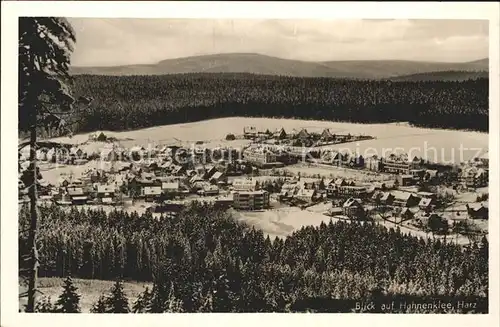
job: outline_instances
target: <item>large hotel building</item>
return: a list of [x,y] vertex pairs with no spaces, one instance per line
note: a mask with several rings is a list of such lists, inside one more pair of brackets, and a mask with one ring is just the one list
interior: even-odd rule
[[397,174],[409,174],[413,170],[418,170],[420,167],[420,160],[416,157],[410,161],[406,155],[399,156],[391,155],[383,160],[383,169],[385,172]]
[[241,210],[262,210],[269,207],[269,193],[264,190],[257,190],[255,191],[237,191],[233,192],[233,208]]

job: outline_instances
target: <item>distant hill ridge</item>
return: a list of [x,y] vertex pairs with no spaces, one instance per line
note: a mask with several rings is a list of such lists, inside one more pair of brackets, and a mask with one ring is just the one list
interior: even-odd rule
[[490,77],[488,71],[436,71],[434,72],[421,73],[417,74],[403,75],[390,78],[391,81],[399,82],[408,81],[418,82],[419,81],[463,81],[471,79],[486,78]]
[[396,60],[336,61],[314,62],[285,59],[260,54],[246,53],[230,53],[187,57],[182,58],[162,60],[156,64],[147,64],[101,67],[70,67],[71,74],[119,75],[155,75],[193,73],[247,73],[269,75],[277,75],[303,77],[359,78],[366,79],[375,79],[392,78],[398,76],[450,71],[459,72],[488,72],[489,60],[485,59],[462,63],[427,62]]

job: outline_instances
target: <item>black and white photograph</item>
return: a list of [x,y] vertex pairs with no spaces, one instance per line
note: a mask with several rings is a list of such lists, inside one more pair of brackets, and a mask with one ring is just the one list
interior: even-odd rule
[[[491,67],[498,64],[491,54],[492,25],[488,18],[279,18],[218,18],[215,8],[212,17],[131,17],[23,15],[15,18],[17,34],[16,75],[9,79],[12,104],[7,110],[2,103],[2,116],[18,102],[16,139],[2,140],[2,174],[16,175],[14,171],[4,172],[4,161],[14,162],[14,153],[5,154],[4,142],[17,145],[17,207],[13,202],[8,216],[1,216],[17,226],[18,238],[14,239],[17,281],[13,301],[18,314],[39,313],[139,314],[170,313],[490,314],[498,311],[498,302],[492,308],[492,293],[490,257],[498,257],[498,230],[492,230],[491,220],[498,222],[498,191],[489,189],[498,186],[498,143],[491,144],[491,133],[498,137],[498,121],[493,126],[491,101]],[[6,252],[2,241],[2,264]]]

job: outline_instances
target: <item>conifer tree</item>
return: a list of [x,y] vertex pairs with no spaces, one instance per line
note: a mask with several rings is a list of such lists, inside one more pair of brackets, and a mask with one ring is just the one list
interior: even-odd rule
[[[62,265],[72,269],[72,276],[90,278],[91,271],[77,267],[87,254],[76,250],[88,239],[95,240],[91,258],[98,278],[109,278],[108,267],[114,264],[114,259],[106,255],[126,240],[127,277],[154,282],[153,292],[146,290],[134,305],[133,312],[222,312],[243,311],[247,312],[292,310],[305,311],[309,306],[295,303],[313,298],[365,298],[377,287],[384,292],[382,297],[406,295],[422,300],[429,296],[442,295],[472,296],[488,301],[488,239],[484,238],[481,243],[462,246],[447,242],[430,242],[403,233],[397,228],[341,221],[302,228],[286,238],[279,237],[272,241],[260,231],[241,225],[225,213],[217,211],[208,205],[198,203],[182,212],[181,219],[157,221],[150,215],[128,214],[116,211],[107,214],[103,211],[73,209],[66,211],[54,206],[48,207],[40,206],[40,216],[49,228],[40,229],[41,255],[44,259],[43,275],[58,274]],[[107,294],[94,305],[92,312],[113,312],[110,306],[112,295]],[[29,222],[29,207],[20,216],[20,227]],[[20,247],[28,247],[26,240],[20,236]],[[50,303],[40,312],[50,312]],[[59,256],[63,251],[72,255]],[[62,244],[63,239],[73,240]],[[148,301],[147,293],[153,293]],[[322,308],[328,311],[338,308]],[[118,274],[118,268],[112,272]]]
[[152,296],[152,292],[150,291],[148,287],[147,286],[142,294],[141,292],[135,302],[133,303],[132,312],[135,313],[144,313],[146,310],[151,301]]
[[322,178],[319,183],[318,189],[321,190],[325,190],[326,186],[325,185],[324,178]]
[[172,282],[170,289],[167,301],[166,302],[166,312],[175,313],[183,312],[183,302],[175,296],[175,291],[173,283]]
[[59,297],[57,303],[56,301],[57,312],[68,313],[80,313],[81,311],[79,302],[81,296],[77,292],[77,288],[74,284],[70,276],[69,276],[64,280],[63,291]]
[[146,293],[146,289],[144,292],[139,294],[136,300],[133,302],[132,307],[132,313],[142,313],[142,312],[144,309],[145,308],[143,299],[144,297],[144,293]]
[[161,313],[165,312],[166,308],[164,293],[164,288],[157,284],[155,284],[152,290],[151,299],[146,308],[146,312],[149,313]]
[[51,298],[49,297],[42,297],[36,304],[35,308],[35,312],[42,313],[52,313],[56,312],[56,309],[54,305],[51,301]]
[[92,313],[106,313],[107,311],[105,297],[102,295],[101,295],[96,303],[94,303],[94,304],[90,311]]
[[28,264],[27,270],[28,288],[27,294],[28,298],[26,312],[34,312],[36,304],[37,282],[39,259],[37,244],[38,221],[37,184],[36,172],[38,172],[36,151],[37,147],[37,134],[41,126],[49,130],[55,128],[60,130],[65,129],[64,120],[59,117],[60,112],[67,112],[71,109],[74,102],[67,83],[69,76],[70,55],[73,50],[73,46],[76,41],[75,32],[67,19],[54,17],[20,17],[19,22],[19,66],[19,95],[18,110],[19,122],[18,127],[20,131],[29,132],[30,137],[29,144],[30,148],[29,167],[32,178],[27,185],[30,201],[29,253],[25,253]]
[[107,312],[110,313],[126,313],[130,312],[128,299],[125,294],[123,288],[123,283],[118,279],[113,286],[110,293],[111,293],[106,300]]
[[199,306],[197,310],[197,312],[213,312],[213,292],[211,288],[209,288],[207,292],[201,293]]

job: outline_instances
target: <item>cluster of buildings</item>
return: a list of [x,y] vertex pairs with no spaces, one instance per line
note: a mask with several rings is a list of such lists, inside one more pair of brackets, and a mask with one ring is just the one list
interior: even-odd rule
[[[396,155],[392,154],[384,158],[376,156],[365,158],[359,155],[339,152],[334,150],[323,150],[320,156],[320,163],[344,167],[356,168],[360,168],[376,172],[381,172],[396,175],[399,186],[411,186],[423,181],[431,181],[436,180],[440,172],[436,169],[427,169],[427,164],[420,158],[416,157],[410,158],[405,154]],[[488,186],[488,167],[489,161],[486,154],[458,167],[457,178],[456,182],[466,188],[478,188]],[[452,167],[444,167],[449,170]]]
[[[37,149],[36,154],[37,160],[41,162],[45,162],[69,164],[83,164],[87,163],[90,158],[86,151],[81,148],[77,146],[54,146],[50,147],[41,147]],[[24,151],[19,153],[19,159],[20,163],[26,162],[29,158],[29,151]],[[24,148],[29,150],[29,147]]]
[[333,150],[329,149],[325,149],[321,151],[319,161],[320,163],[343,167],[360,168],[365,167],[365,159],[360,155],[349,153],[343,153]]
[[477,188],[484,187],[488,185],[488,173],[487,169],[483,168],[479,168],[474,166],[469,166],[464,168],[461,172],[460,176],[460,180],[461,184],[468,188]]
[[[37,150],[37,158],[42,161],[82,164],[95,159],[101,159],[102,168],[89,170],[76,179],[71,176],[62,176],[55,186],[40,179],[38,190],[41,199],[46,199],[62,205],[100,204],[105,205],[119,205],[127,201],[143,201],[156,204],[160,210],[180,210],[184,205],[185,197],[213,198],[216,204],[240,210],[264,210],[270,208],[270,193],[253,178],[243,177],[229,181],[228,176],[246,175],[253,167],[263,168],[282,167],[304,158],[303,148],[286,144],[291,140],[310,140],[316,145],[324,143],[342,143],[371,137],[334,134],[327,129],[320,133],[310,133],[305,129],[287,132],[282,128],[272,132],[268,130],[262,132],[253,127],[245,127],[244,138],[264,141],[254,143],[240,151],[230,148],[206,149],[202,147],[189,149],[178,146],[158,146],[147,149],[139,146],[123,149],[113,146],[102,148],[99,153],[87,153],[77,146],[43,149]],[[436,169],[428,169],[422,159],[395,154],[382,158],[376,156],[364,158],[360,155],[327,150],[313,150],[312,158],[326,164],[394,174],[395,181],[360,183],[340,178],[309,182],[294,179],[285,181],[278,193],[279,200],[286,203],[306,205],[328,200],[335,204],[330,211],[330,215],[339,215],[354,219],[366,219],[370,208],[387,207],[403,220],[410,219],[416,215],[432,213],[438,202],[435,194],[427,192],[409,192],[398,190],[398,186],[402,187],[415,185],[420,182],[435,179],[439,173]],[[484,156],[459,167],[457,182],[467,188],[478,188],[488,185],[488,157]],[[471,217],[487,217],[487,207],[472,204],[465,209]],[[20,170],[27,169],[27,157],[20,157]],[[20,181],[20,197],[26,197],[25,187]],[[266,142],[272,139],[279,143]],[[217,159],[212,155],[217,150]]]
[[473,159],[468,162],[464,163],[460,168],[459,180],[462,185],[467,188],[477,188],[484,187],[488,186],[489,164],[489,160],[488,153],[486,153],[481,156]]
[[[40,201],[50,201],[60,205],[104,204],[111,205],[119,204],[120,193],[120,189],[114,182],[106,181],[103,174],[96,171],[77,178],[73,176],[61,176],[55,185],[48,182],[42,179],[38,181],[37,190]],[[24,185],[20,181],[19,190],[19,197],[21,202],[26,201],[27,193]]]
[[[186,149],[174,146],[165,146],[147,150],[140,147],[135,147],[126,152],[113,148],[104,148],[99,155],[101,160],[110,162],[122,158],[128,159],[143,158],[146,152],[150,159],[160,168],[168,171],[176,177],[186,173],[191,178],[194,167],[176,164],[172,158],[174,154],[185,162],[204,164],[214,155],[206,155],[207,151],[219,151],[218,160],[229,164],[231,171],[225,170],[226,175],[239,175],[244,173],[246,165],[265,169],[278,168],[295,163],[302,159],[313,160],[318,157],[320,163],[352,168],[365,169],[372,171],[394,174],[400,186],[411,186],[423,181],[433,181],[439,176],[439,171],[435,169],[428,169],[422,159],[415,157],[411,159],[405,154],[397,155],[392,153],[389,157],[381,158],[376,156],[364,158],[360,155],[348,153],[343,153],[333,150],[323,150],[316,152],[310,149],[307,156],[303,153],[304,149],[291,146],[282,146],[260,143],[251,145],[237,153],[231,148],[212,150],[202,149]],[[488,180],[487,160],[481,159],[461,166],[457,182],[468,188],[475,188],[487,186]],[[79,150],[73,149],[74,154]]]
[[243,128],[243,136],[245,139],[258,140],[270,140],[281,141],[281,143],[293,143],[293,140],[297,140],[306,143],[310,141],[314,142],[316,145],[335,144],[370,139],[373,137],[363,135],[339,134],[333,133],[326,127],[321,133],[309,132],[305,128],[300,130],[294,129],[288,132],[283,128],[271,131],[269,129],[262,131],[253,126],[249,126]]
[[[314,183],[307,183],[296,179],[288,180],[282,186],[279,195],[279,201],[300,204],[312,204],[325,200],[332,203],[332,208],[328,211],[328,215],[343,217],[347,219],[364,220],[369,218],[373,210],[383,209],[389,216],[397,220],[402,221],[420,217],[427,219],[429,215],[436,214],[440,210],[444,210],[436,193],[413,190],[400,190],[395,181],[361,183],[341,178],[324,180]],[[473,219],[488,219],[488,206],[486,201],[481,203],[469,203],[460,210],[464,214]]]
[[[426,219],[431,215],[441,215],[437,209],[438,201],[435,193],[427,192],[408,192],[397,190],[379,191],[373,192],[370,196],[362,198],[358,197],[350,197],[342,202],[340,206],[334,206],[329,210],[328,214],[334,216],[343,216],[349,219],[358,220],[365,220],[369,218],[371,211],[381,209],[387,219],[401,222],[417,218],[422,218]],[[471,219],[488,219],[488,202],[466,204],[461,210],[454,210],[457,212],[461,212]]]
[[415,177],[424,176],[425,172],[423,161],[420,158],[416,157],[409,159],[407,154],[399,154],[401,155],[392,154],[384,158],[374,155],[375,156],[365,158],[361,155],[349,153],[344,153],[334,150],[327,149],[322,151],[320,159],[321,163],[339,166],[361,168],[376,172],[381,172],[399,175],[406,175]]
[[[238,159],[231,162],[224,160],[223,150],[220,159],[212,163],[201,163],[207,159],[201,151],[193,151],[174,146],[157,147],[151,150],[140,147],[133,147],[127,151],[114,146],[102,148],[98,156],[101,160],[101,167],[88,170],[77,178],[70,176],[61,176],[54,186],[42,180],[40,182],[44,187],[38,187],[39,196],[45,200],[49,200],[61,205],[80,205],[89,204],[112,205],[120,205],[127,201],[135,201],[139,200],[147,202],[160,203],[182,199],[188,196],[193,195],[204,197],[218,197],[223,194],[231,193],[231,197],[221,197],[226,205],[230,205],[239,210],[261,210],[269,206],[269,193],[261,189],[255,180],[244,178],[235,180],[234,183],[228,183],[228,175],[242,175],[249,163]],[[87,157],[86,153],[76,151],[77,147],[70,153],[77,153],[83,157]],[[19,196],[26,198],[26,192],[22,191]],[[24,186],[20,181],[19,189],[24,191]],[[21,167],[19,171],[26,171],[27,167]],[[40,161],[47,158],[40,156]],[[138,160],[142,158],[147,158],[147,160]]]
[[349,181],[345,179],[339,178],[335,180],[327,180],[325,183],[326,190],[326,194],[328,198],[343,198],[348,197],[365,198],[369,193],[371,191],[375,190],[376,186],[382,189],[386,187],[384,183],[377,184],[377,186],[371,185],[358,185],[353,181]]

